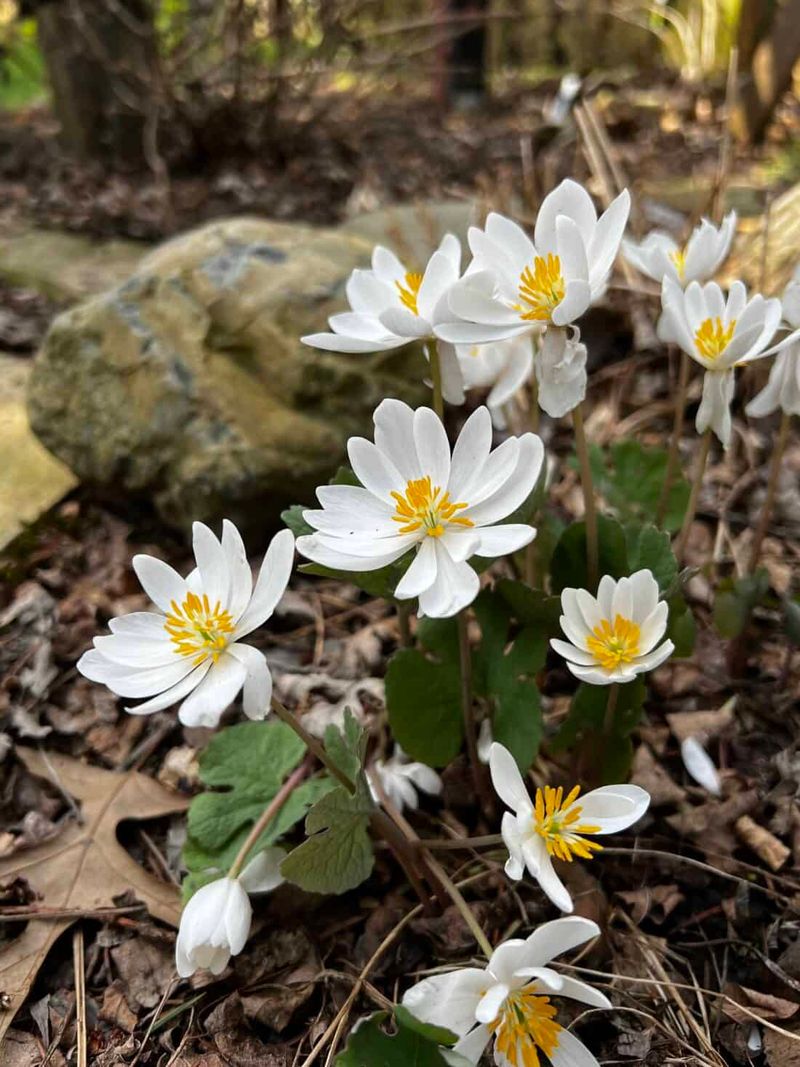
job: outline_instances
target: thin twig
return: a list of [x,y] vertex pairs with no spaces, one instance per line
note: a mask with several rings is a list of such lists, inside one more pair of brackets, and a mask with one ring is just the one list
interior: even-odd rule
[[680,455],[680,442],[683,432],[690,367],[690,356],[681,349],[677,390],[675,400],[674,417],[666,468],[658,503],[655,520],[657,526],[662,528],[668,508],[670,495]]
[[77,1067],[87,1067],[87,1030],[85,980],[84,945],[83,929],[79,926],[73,934],[73,962],[75,987],[76,1039],[77,1047],[76,1058]]

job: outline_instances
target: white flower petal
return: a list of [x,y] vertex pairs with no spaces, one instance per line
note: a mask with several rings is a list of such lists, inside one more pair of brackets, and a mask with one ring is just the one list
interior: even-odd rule
[[578,916],[571,916],[557,919],[539,926],[526,940],[521,966],[544,966],[557,957],[576,948],[600,934],[600,929],[596,923],[586,918]]
[[532,809],[532,802],[516,761],[507,748],[495,741],[491,747],[489,760],[491,777],[494,788],[500,798],[506,806],[515,812]]
[[170,566],[157,558],[141,554],[133,557],[132,566],[144,591],[153,603],[168,615],[172,610],[172,602],[175,601],[179,606],[185,600],[188,591],[185,580]]
[[248,561],[245,547],[238,529],[233,523],[226,519],[223,522],[223,530],[221,542],[229,574],[230,586],[227,608],[236,623],[249,603],[253,588],[252,574]]
[[576,1036],[566,1029],[560,1029],[558,1037],[558,1043],[549,1056],[552,1067],[600,1067],[596,1058]]
[[476,572],[465,562],[460,563],[453,561],[446,549],[437,541],[435,548],[437,560],[437,574],[435,582],[419,596],[420,613],[432,618],[440,618],[451,617],[473,602],[480,589],[480,580]]
[[550,901],[564,913],[570,913],[575,909],[569,893],[556,873],[549,855],[545,851],[540,863],[537,876],[537,880],[541,888]]
[[226,557],[220,542],[207,525],[195,521],[192,526],[193,538],[193,549],[204,595],[207,595],[212,609],[218,604],[224,608],[228,603],[230,587],[230,579]]
[[615,833],[632,825],[644,815],[650,805],[650,796],[645,790],[633,785],[612,785],[596,789],[579,798],[577,803],[581,808],[580,823],[599,827],[597,834]]
[[722,786],[716,766],[696,736],[690,736],[681,741],[681,756],[685,767],[689,775],[700,785],[714,796],[719,797],[722,793]]
[[490,987],[480,1000],[475,1012],[476,1019],[481,1023],[488,1024],[494,1021],[510,991],[507,985],[499,983]]
[[463,1057],[474,1067],[478,1064],[491,1038],[491,1031],[484,1025],[480,1025],[459,1040],[453,1048],[454,1053]]
[[210,659],[198,666],[177,683],[160,694],[142,703],[124,708],[126,713],[136,715],[151,714],[169,707],[181,700],[202,682],[212,663]]
[[240,660],[228,654],[223,654],[216,663],[212,665],[205,677],[193,692],[183,702],[179,710],[179,720],[186,726],[194,727],[199,726],[216,727],[222,715],[239,693],[245,681],[246,668]]
[[443,489],[448,485],[450,475],[451,457],[447,434],[441,419],[429,408],[423,407],[416,410],[413,425],[414,441],[421,468],[430,477],[433,486]]
[[280,865],[287,854],[286,849],[272,845],[262,850],[245,866],[239,877],[239,882],[248,894],[270,892],[283,883],[284,879],[280,872]]
[[399,599],[408,599],[417,597],[432,586],[437,577],[437,557],[434,538],[426,537],[422,540],[419,549],[413,561],[397,585],[394,595]]
[[273,686],[271,674],[264,653],[246,644],[234,643],[228,646],[227,653],[235,658],[245,667],[246,673],[243,689],[243,709],[246,716],[252,720],[263,720],[269,714]]
[[241,638],[263,624],[272,614],[277,604],[286,590],[294,562],[295,543],[293,534],[288,530],[282,530],[274,536],[264,557],[251,601],[237,624],[234,635],[235,639]]
[[506,524],[496,526],[484,527],[480,528],[480,542],[474,553],[482,557],[494,558],[515,552],[533,541],[536,535],[536,531],[533,527],[523,524]]
[[402,999],[403,1006],[421,1022],[444,1027],[461,1037],[469,1032],[476,1022],[475,1011],[488,983],[486,971],[475,968],[465,968],[425,979],[406,991]]

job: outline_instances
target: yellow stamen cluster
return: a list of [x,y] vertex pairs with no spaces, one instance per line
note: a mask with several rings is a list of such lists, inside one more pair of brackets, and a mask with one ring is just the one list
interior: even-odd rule
[[521,304],[517,306],[523,321],[550,321],[552,311],[565,297],[566,285],[561,270],[560,256],[549,254],[545,257],[535,257],[532,270],[528,265],[521,273],[518,293]]
[[731,341],[735,332],[736,320],[732,320],[726,327],[719,316],[705,320],[695,333],[695,345],[699,354],[708,359],[717,359],[722,353]]
[[686,252],[680,249],[669,253],[669,257],[673,263],[680,279],[683,280],[685,276],[686,264]]
[[230,612],[222,609],[219,600],[211,607],[207,594],[200,596],[190,592],[180,606],[175,600],[171,601],[171,613],[166,616],[165,628],[175,646],[176,654],[195,657],[195,665],[201,664],[210,656],[215,663],[227,646],[229,637],[235,627]]
[[617,614],[613,622],[605,619],[595,627],[586,642],[588,651],[592,653],[601,667],[608,671],[613,671],[622,664],[631,662],[639,654],[640,628],[636,623]]
[[507,997],[500,1015],[488,1026],[495,1037],[495,1052],[503,1055],[512,1067],[540,1067],[539,1049],[549,1058],[557,1047],[562,1027],[555,1021],[556,1009],[550,1002],[549,997],[535,994],[534,986],[527,986]]
[[451,502],[449,492],[442,493],[441,487],[432,487],[430,476],[408,481],[404,494],[394,491],[390,494],[396,502],[396,510],[392,520],[401,524],[400,534],[415,532],[425,527],[426,536],[441,538],[448,523],[472,528],[473,522],[467,518],[458,516],[457,512],[469,506],[465,502]]
[[554,788],[546,785],[543,790],[537,788],[534,812],[534,825],[536,833],[545,841],[548,853],[556,858],[571,862],[575,855],[583,859],[593,859],[593,853],[602,850],[602,846],[593,841],[586,840],[580,835],[598,833],[601,827],[580,822],[582,806],[574,804],[580,793],[580,786],[575,786],[564,800],[563,787]]
[[419,292],[423,279],[423,274],[414,272],[407,272],[404,277],[403,282],[399,281],[395,282],[402,304],[407,308],[415,315],[419,314],[417,301]]

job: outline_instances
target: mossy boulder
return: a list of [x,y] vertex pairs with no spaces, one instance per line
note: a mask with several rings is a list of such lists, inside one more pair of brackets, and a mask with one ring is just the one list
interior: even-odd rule
[[344,284],[352,268],[368,264],[372,243],[352,234],[250,218],[214,222],[173,240],[146,256],[130,280],[67,311],[55,320],[36,359],[29,390],[30,422],[43,443],[83,480],[117,494],[149,496],[167,523],[186,529],[194,518],[214,522],[226,515],[246,527],[270,525],[287,502],[311,501],[314,487],[327,479],[344,458],[347,436],[369,432],[373,410],[385,396],[398,396],[416,404],[424,400],[422,354],[410,349],[374,356],[338,356],[307,348],[298,341],[302,334],[322,328],[328,315],[344,308]]

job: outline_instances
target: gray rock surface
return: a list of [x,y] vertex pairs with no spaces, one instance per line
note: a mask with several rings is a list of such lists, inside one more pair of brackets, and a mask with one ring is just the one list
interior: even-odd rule
[[245,526],[265,528],[288,502],[311,501],[314,487],[327,480],[344,457],[347,436],[370,431],[372,411],[384,396],[399,396],[417,404],[426,398],[422,354],[411,349],[375,356],[327,354],[300,345],[301,334],[322,328],[328,315],[345,307],[344,284],[353,267],[368,264],[373,241],[344,230],[320,230],[250,217],[214,222],[167,243],[146,256],[128,281],[67,311],[55,320],[36,359],[29,391],[30,422],[43,443],[83,480],[120,494],[139,494],[151,498],[167,523],[186,529],[194,518],[217,522],[224,514]]

